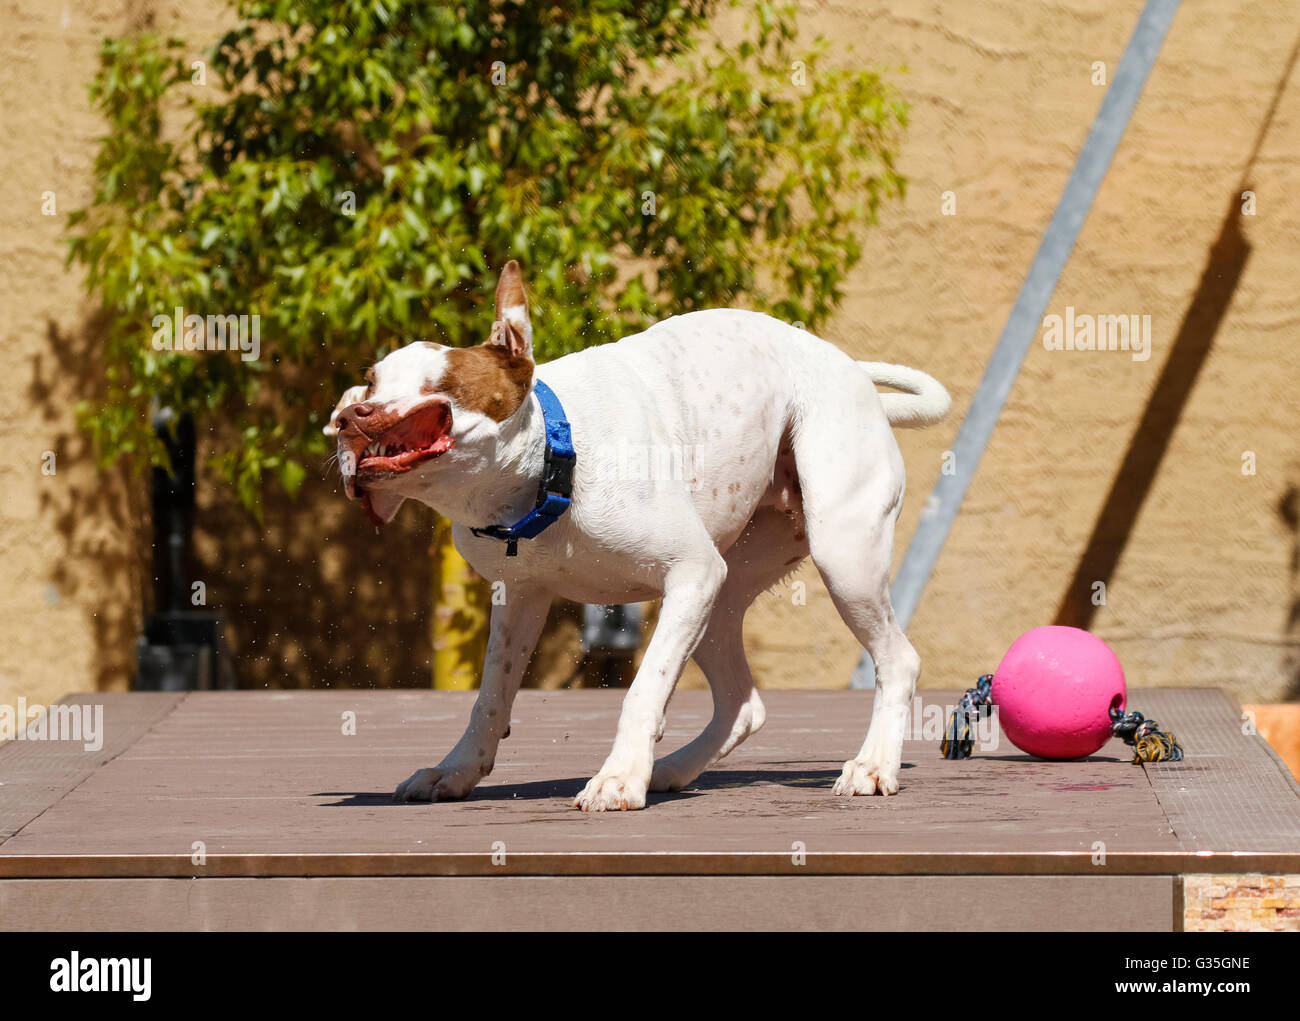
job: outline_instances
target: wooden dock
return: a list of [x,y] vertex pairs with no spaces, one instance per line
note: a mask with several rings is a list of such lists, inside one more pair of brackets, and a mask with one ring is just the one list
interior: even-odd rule
[[[1300,789],[1268,745],[1242,725],[1240,709],[1215,688],[1132,691],[1129,703],[1174,731],[1188,750],[1185,762],[1135,766],[1118,740],[1087,761],[1056,763],[1032,760],[1007,743],[964,762],[944,761],[934,741],[908,741],[898,797],[843,799],[829,793],[843,760],[857,750],[870,714],[871,692],[766,692],[766,728],[681,794],[652,795],[646,811],[584,816],[569,804],[610,748],[621,691],[523,692],[492,774],[466,802],[394,805],[390,791],[417,767],[434,764],[460,735],[473,693],[368,691],[84,695],[64,704],[103,705],[103,747],[92,752],[73,741],[12,741],[0,748],[0,929],[941,929],[1049,929],[1170,930],[1206,920],[1186,894],[1213,876],[1258,877],[1300,899],[1300,824]],[[707,692],[677,694],[662,749],[678,746],[703,727],[711,708]],[[925,691],[925,705],[952,705],[959,693]]]

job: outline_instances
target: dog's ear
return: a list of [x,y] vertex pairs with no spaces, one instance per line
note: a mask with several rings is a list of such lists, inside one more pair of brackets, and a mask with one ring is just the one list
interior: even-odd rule
[[367,386],[357,385],[346,390],[335,407],[328,422],[322,430],[325,435],[332,438],[338,435],[337,418],[342,410],[365,399],[368,390]]
[[496,290],[495,307],[495,320],[488,344],[504,347],[512,357],[532,359],[532,331],[521,270],[517,261],[512,259],[503,267]]

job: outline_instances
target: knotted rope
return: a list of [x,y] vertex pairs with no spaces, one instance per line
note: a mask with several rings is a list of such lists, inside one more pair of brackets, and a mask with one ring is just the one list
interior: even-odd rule
[[943,758],[957,760],[971,758],[974,741],[972,729],[979,719],[991,716],[991,686],[994,675],[986,674],[979,678],[976,686],[967,690],[950,716],[941,746]]
[[1113,734],[1135,749],[1133,763],[1168,761],[1180,761],[1185,753],[1173,734],[1160,728],[1154,720],[1147,720],[1142,713],[1134,711],[1125,713],[1113,707],[1109,712]]

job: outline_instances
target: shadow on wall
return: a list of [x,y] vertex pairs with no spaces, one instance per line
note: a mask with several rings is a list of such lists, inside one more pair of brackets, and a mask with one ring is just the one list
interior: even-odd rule
[[[195,541],[196,576],[207,584],[209,606],[224,613],[227,640],[240,688],[431,688],[434,580],[434,511],[414,501],[407,501],[393,521],[377,530],[343,497],[336,468],[327,477],[316,470],[293,500],[274,490],[268,493],[262,528],[235,501],[228,486],[209,471],[201,473]],[[580,648],[581,605],[556,599],[524,681],[524,687],[556,688],[597,686]]]
[[[343,497],[336,469],[326,479],[320,466],[308,465],[308,477],[292,500],[274,485],[267,488],[262,526],[238,504],[230,487],[208,467],[200,468],[195,535],[195,580],[205,581],[209,608],[221,611],[239,688],[369,688],[430,687],[433,512],[410,501],[394,521],[376,531],[358,508]],[[198,423],[200,464],[212,456],[202,421]]]
[[1291,601],[1288,608],[1285,637],[1289,642],[1285,655],[1283,670],[1287,685],[1283,695],[1284,701],[1300,701],[1300,490],[1293,483],[1279,501],[1278,514],[1291,533],[1292,548],[1289,565]]
[[[212,423],[197,420],[199,461],[193,580],[205,582],[208,608],[221,612],[240,688],[383,687],[430,686],[431,511],[413,502],[380,535],[340,493],[336,470],[327,481],[319,466],[312,466],[296,501],[269,486],[263,527],[238,504],[230,487],[203,463],[211,456]],[[121,689],[135,681],[137,638],[153,599],[148,475],[125,462],[106,470],[97,465],[89,435],[67,420],[67,409],[102,396],[104,318],[92,312],[74,332],[63,332],[51,321],[45,350],[35,356],[29,398],[35,415],[50,438],[57,471],[41,494],[40,514],[60,544],[44,583],[47,602],[70,602],[92,615],[94,683],[97,690]]]
[[[1212,244],[1198,285],[1122,463],[1108,493],[1075,572],[1061,598],[1054,623],[1088,629],[1098,608],[1090,599],[1094,582],[1110,583],[1185,406],[1242,277],[1251,248],[1241,229],[1243,193],[1253,190],[1250,177],[1300,56],[1300,37],[1289,54],[1244,166],[1240,179],[1231,196],[1218,236]],[[1294,668],[1289,698],[1300,697],[1300,680]],[[1297,609],[1293,605],[1291,624],[1294,633]]]
[[1054,624],[1089,629],[1098,608],[1092,599],[1093,584],[1103,582],[1108,588],[1170,444],[1181,414],[1221,327],[1252,248],[1241,231],[1241,193],[1248,185],[1234,191],[1219,233],[1210,250],[1197,289],[1181,323],[1159,377],[1101,509],[1075,571],[1062,596]]
[[[74,333],[64,333],[53,321],[48,322],[46,347],[33,357],[32,381],[27,395],[30,408],[54,455],[53,472],[41,489],[38,514],[58,546],[39,585],[46,605],[52,609],[68,603],[89,618],[93,646],[91,654],[93,690],[123,689],[135,672],[135,642],[143,615],[141,597],[146,583],[150,550],[147,486],[144,475],[124,464],[106,471],[97,464],[89,435],[68,420],[68,409],[102,394],[103,372],[99,356],[107,322],[97,314],[91,314]],[[82,687],[80,678],[68,678],[68,682]]]

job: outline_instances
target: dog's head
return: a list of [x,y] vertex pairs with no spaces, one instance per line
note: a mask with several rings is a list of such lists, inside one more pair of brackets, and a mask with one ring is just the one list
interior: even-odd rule
[[428,342],[416,342],[389,354],[366,372],[367,385],[351,387],[343,394],[324,430],[327,436],[337,437],[338,457],[348,499],[359,500],[374,524],[389,522],[407,496],[414,496],[440,474],[473,472],[490,464],[510,420],[529,395],[533,378],[532,333],[519,263],[511,259],[502,270],[496,293],[495,320],[487,343],[459,350]]

